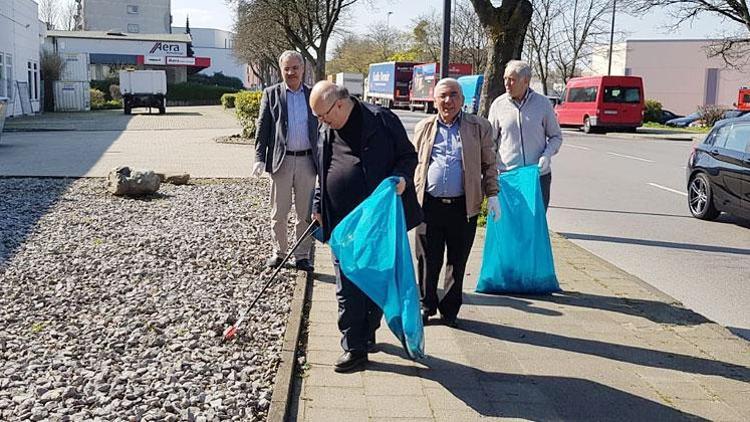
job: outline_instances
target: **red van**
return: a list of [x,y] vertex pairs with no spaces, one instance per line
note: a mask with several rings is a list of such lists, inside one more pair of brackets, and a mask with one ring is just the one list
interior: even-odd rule
[[593,76],[574,78],[569,80],[561,98],[561,103],[555,107],[556,115],[561,126],[579,126],[587,133],[617,129],[633,131],[642,124],[644,108],[644,100],[643,83],[641,77],[633,76]]

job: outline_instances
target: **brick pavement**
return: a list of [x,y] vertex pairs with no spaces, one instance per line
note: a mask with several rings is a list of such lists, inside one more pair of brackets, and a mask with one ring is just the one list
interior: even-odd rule
[[336,320],[335,285],[328,247],[317,248],[316,273],[309,316],[306,369],[299,380],[291,414],[296,421],[389,421],[560,420],[592,421],[695,420],[750,421],[750,344],[680,305],[665,295],[555,234],[553,241],[557,272],[564,292],[551,296],[492,296],[473,293],[480,262],[483,233],[479,231],[470,260],[458,330],[431,322],[425,329],[427,358],[420,362],[408,361],[392,334],[384,326],[377,332],[381,351],[371,355],[366,370],[351,374],[335,374],[331,364],[341,352]]

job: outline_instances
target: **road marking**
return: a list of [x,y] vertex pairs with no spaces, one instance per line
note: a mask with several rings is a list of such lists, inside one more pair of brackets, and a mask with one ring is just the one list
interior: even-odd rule
[[687,197],[687,193],[686,193],[673,189],[663,186],[653,183],[648,183],[648,185],[667,191],[681,195]]
[[656,161],[649,160],[642,158],[626,155],[610,152],[607,153],[610,155],[617,156],[619,157],[631,159],[640,161],[644,162],[653,163]]
[[574,148],[585,150],[590,150],[590,148],[581,146],[568,143],[564,143],[565,147],[569,147]]

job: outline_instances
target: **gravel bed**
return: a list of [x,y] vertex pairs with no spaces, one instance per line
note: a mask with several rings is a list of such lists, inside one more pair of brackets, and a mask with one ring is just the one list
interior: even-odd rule
[[222,332],[251,300],[266,278],[260,276],[270,245],[266,181],[199,180],[185,186],[162,185],[160,195],[144,200],[123,199],[106,194],[103,179],[0,179],[0,406],[0,420],[129,420],[204,421],[223,420],[264,421],[269,406],[296,274],[285,269],[258,305],[235,342],[220,344]]

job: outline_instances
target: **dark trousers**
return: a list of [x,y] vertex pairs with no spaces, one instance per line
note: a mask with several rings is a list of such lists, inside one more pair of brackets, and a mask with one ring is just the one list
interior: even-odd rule
[[[475,236],[477,221],[477,216],[467,220],[465,200],[463,198],[449,204],[425,194],[423,210],[426,233],[416,235],[415,250],[416,250],[422,309],[432,316],[438,309],[444,317],[451,319],[456,317],[462,303],[462,288],[466,265]],[[446,248],[447,254],[444,283],[444,297],[438,300],[437,286]]]
[[540,176],[540,180],[541,190],[544,202],[545,210],[547,210],[549,205],[550,199],[551,182],[552,178],[551,173]]
[[381,309],[364,293],[341,272],[338,259],[334,258],[334,264],[336,276],[336,292],[338,304],[338,327],[342,334],[341,344],[344,351],[358,353],[367,353],[367,341],[375,341],[375,333],[379,326],[383,314]]

